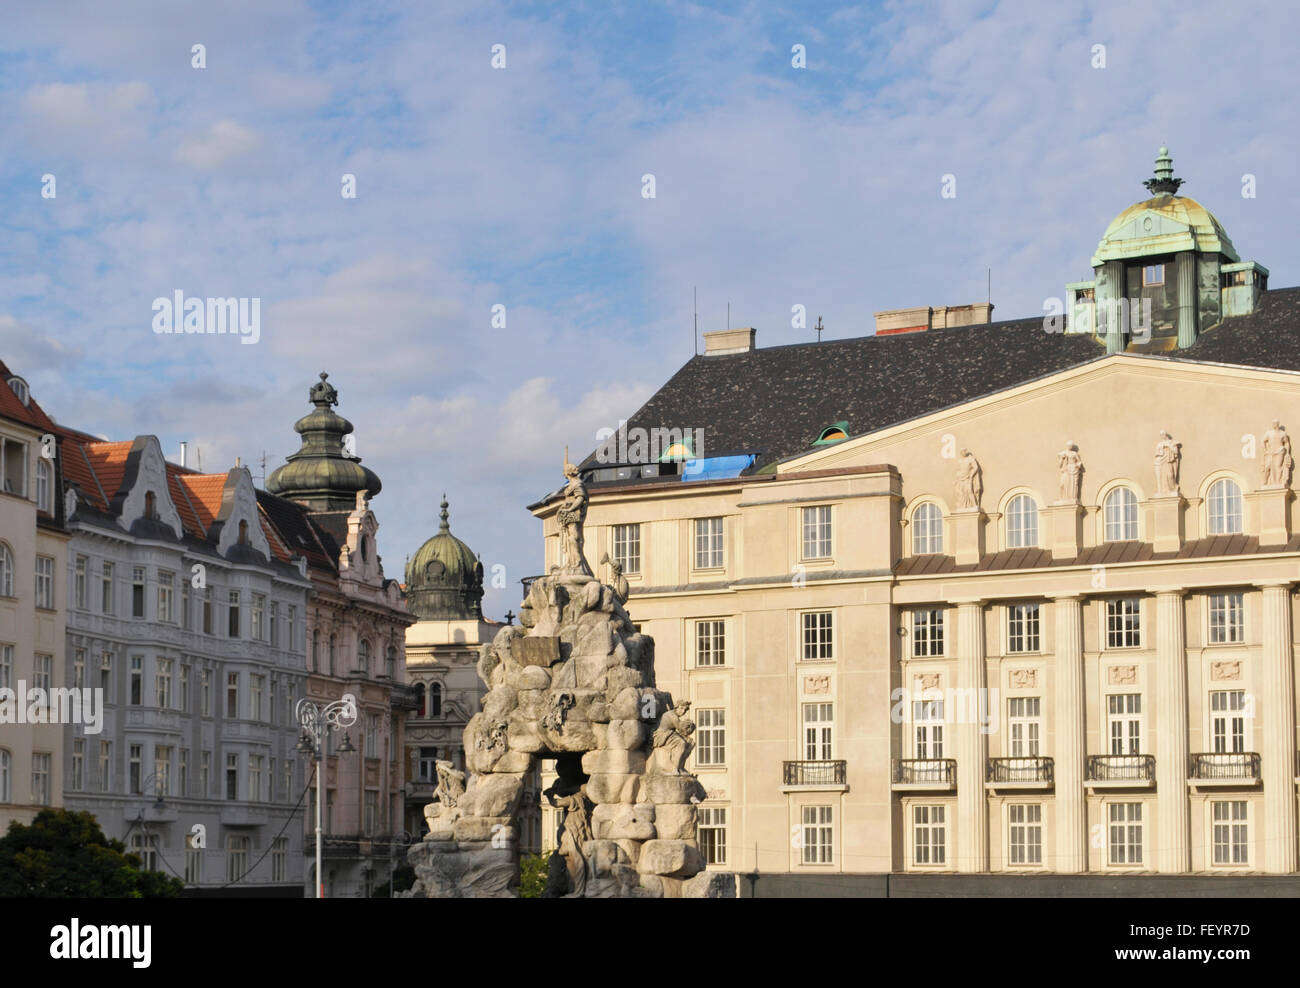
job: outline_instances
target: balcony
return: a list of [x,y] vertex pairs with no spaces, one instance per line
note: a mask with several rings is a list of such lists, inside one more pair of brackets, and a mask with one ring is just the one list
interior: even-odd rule
[[1052,788],[1054,784],[1054,762],[1052,758],[1040,756],[1008,757],[989,758],[987,763],[986,782],[986,789],[1005,789],[1044,790]]
[[891,789],[895,791],[956,791],[956,761],[952,759],[895,759],[893,763],[893,773]]
[[1086,771],[1086,786],[1091,789],[1110,788],[1153,788],[1155,779],[1155,758],[1151,755],[1095,755],[1088,757]]
[[1260,782],[1260,754],[1251,752],[1217,752],[1213,753],[1194,753],[1189,756],[1189,783],[1197,789],[1217,787],[1250,786]]
[[846,760],[805,760],[803,761],[787,761],[783,763],[783,781],[782,790],[786,792],[806,790],[846,791]]

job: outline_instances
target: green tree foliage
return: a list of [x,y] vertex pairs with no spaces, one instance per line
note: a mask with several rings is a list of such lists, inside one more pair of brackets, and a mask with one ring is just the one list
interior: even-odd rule
[[12,821],[7,834],[0,838],[0,898],[178,898],[184,883],[162,873],[142,869],[138,855],[128,853],[122,841],[106,838],[92,813],[45,808],[27,825]]
[[521,870],[520,893],[521,898],[540,898],[545,890],[548,873],[548,864],[552,851],[546,851],[536,855],[525,855],[521,857]]

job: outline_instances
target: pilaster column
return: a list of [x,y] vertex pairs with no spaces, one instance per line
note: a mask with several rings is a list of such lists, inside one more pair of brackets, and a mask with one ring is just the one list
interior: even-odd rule
[[1190,870],[1189,841],[1189,816],[1187,782],[1188,764],[1188,714],[1183,589],[1158,589],[1156,597],[1156,687],[1157,734],[1156,771],[1159,815],[1157,867],[1161,873],[1183,873]]
[[1261,756],[1261,770],[1264,790],[1263,805],[1264,871],[1271,873],[1293,873],[1297,869],[1296,833],[1297,821],[1294,777],[1296,716],[1294,697],[1294,669],[1290,584],[1263,585],[1262,630],[1262,698],[1263,732]]
[[986,664],[983,619],[983,601],[959,601],[957,612],[957,686],[966,701],[956,704],[957,812],[957,870],[961,872],[985,872],[989,869],[987,806],[985,787],[987,756],[986,719],[978,715],[987,711]]
[[1086,871],[1088,849],[1084,787],[1084,768],[1086,757],[1086,726],[1084,708],[1084,670],[1082,616],[1083,595],[1054,597],[1056,654],[1055,709],[1055,749],[1054,753],[1057,844],[1057,872],[1074,873]]
[[1178,309],[1177,328],[1177,344],[1179,349],[1187,348],[1195,342],[1198,334],[1196,320],[1197,299],[1195,269],[1195,256],[1193,252],[1186,251],[1176,254],[1177,298]]

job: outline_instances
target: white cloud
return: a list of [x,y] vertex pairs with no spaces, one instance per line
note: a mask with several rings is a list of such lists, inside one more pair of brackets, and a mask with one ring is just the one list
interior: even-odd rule
[[255,132],[233,120],[225,119],[214,123],[205,131],[183,141],[176,151],[177,160],[192,167],[206,170],[218,168],[229,160],[248,154],[259,146],[259,138]]

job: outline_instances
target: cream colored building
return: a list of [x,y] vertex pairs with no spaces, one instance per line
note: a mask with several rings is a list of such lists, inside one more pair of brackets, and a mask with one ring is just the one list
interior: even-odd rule
[[[1106,302],[1107,278],[1135,300],[1158,296],[1144,332],[1096,336],[1106,319],[1061,325],[1040,319],[940,327],[920,320],[914,332],[757,350],[752,329],[707,335],[707,346],[628,421],[628,430],[672,429],[696,437],[688,462],[668,454],[651,463],[595,453],[583,466],[590,490],[586,555],[619,559],[631,586],[629,614],[655,641],[658,685],[692,701],[697,743],[691,766],[706,787],[699,840],[714,868],[801,875],[809,890],[843,872],[1294,873],[1297,867],[1296,584],[1300,579],[1300,535],[1289,454],[1271,459],[1286,426],[1300,427],[1300,289],[1267,291],[1265,269],[1238,259],[1220,226],[1157,165],[1156,196],[1123,212],[1098,249],[1098,281],[1071,285],[1069,311]],[[532,506],[544,523],[547,568],[559,561],[554,498]],[[1177,484],[1158,485],[1157,444],[1177,454]],[[967,450],[979,465],[979,483],[962,484]],[[1068,465],[1080,459],[1077,495]]]

